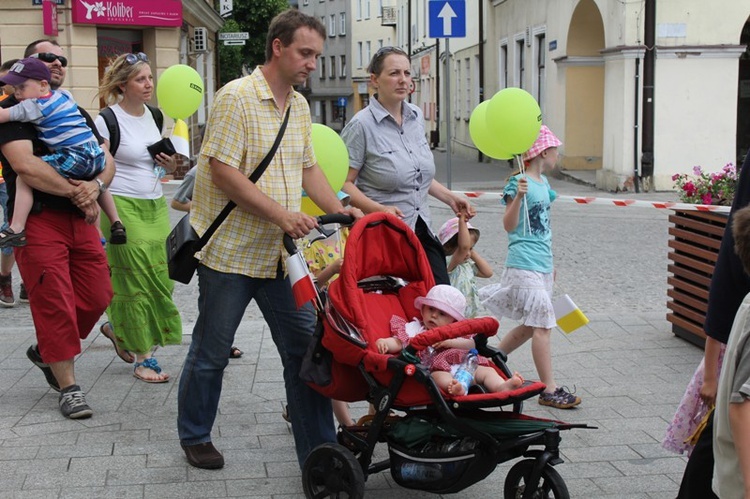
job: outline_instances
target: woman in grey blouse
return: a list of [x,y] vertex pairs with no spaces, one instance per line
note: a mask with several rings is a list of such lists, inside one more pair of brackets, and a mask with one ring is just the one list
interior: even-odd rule
[[449,205],[456,215],[463,211],[471,218],[476,212],[466,198],[455,194],[435,180],[435,165],[433,156],[425,136],[422,112],[418,106],[406,102],[412,81],[409,58],[403,50],[395,47],[383,47],[374,55],[368,68],[371,84],[376,91],[368,106],[357,113],[345,127],[341,135],[349,151],[349,171],[343,189],[350,197],[350,204],[366,213],[387,212],[398,216],[416,232],[427,254],[437,284],[450,284],[443,248],[432,231],[428,194]]

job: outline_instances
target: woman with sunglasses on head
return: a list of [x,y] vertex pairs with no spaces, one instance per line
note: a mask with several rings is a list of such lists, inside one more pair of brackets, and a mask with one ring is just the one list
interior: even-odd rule
[[368,106],[357,113],[345,127],[341,135],[349,151],[349,171],[343,189],[350,197],[350,204],[366,213],[377,212],[388,212],[400,217],[415,231],[425,250],[437,284],[450,284],[444,250],[431,228],[428,194],[448,205],[456,215],[463,213],[470,219],[476,212],[466,198],[457,195],[435,180],[435,165],[433,156],[425,136],[423,115],[419,107],[407,102],[412,83],[410,60],[404,51],[396,47],[383,47],[375,53],[368,68],[370,83],[375,91]]
[[[101,332],[113,341],[121,358],[127,362],[134,362],[134,377],[151,384],[167,382],[170,378],[162,370],[153,354],[154,347],[181,343],[182,327],[180,316],[172,298],[174,283],[169,279],[164,252],[164,242],[171,229],[167,204],[162,192],[160,172],[176,169],[176,156],[159,153],[153,157],[146,148],[161,140],[163,131],[157,124],[154,114],[146,104],[153,96],[155,86],[148,57],[143,53],[119,55],[111,64],[102,80],[99,93],[107,103],[114,116],[119,134],[119,143],[113,151],[116,167],[116,173],[110,187],[121,218],[128,229],[127,243],[119,246],[107,245],[107,255],[111,268],[114,297],[107,311],[109,321],[101,326]],[[97,128],[111,150],[112,129],[101,114],[95,120]],[[110,222],[102,218],[102,231],[106,233]]]

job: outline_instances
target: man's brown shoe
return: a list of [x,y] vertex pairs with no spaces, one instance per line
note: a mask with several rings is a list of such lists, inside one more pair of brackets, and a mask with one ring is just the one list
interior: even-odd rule
[[188,445],[180,444],[184,451],[189,464],[197,468],[208,469],[221,469],[224,465],[224,459],[222,454],[213,446],[212,441],[194,445]]

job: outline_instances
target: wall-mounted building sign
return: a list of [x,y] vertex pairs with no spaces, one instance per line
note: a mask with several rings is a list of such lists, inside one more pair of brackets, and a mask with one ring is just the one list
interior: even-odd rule
[[46,36],[58,36],[58,17],[57,6],[54,0],[44,0],[43,7],[43,31]]
[[110,25],[133,25],[171,27],[179,27],[182,23],[182,0],[107,0],[103,1],[93,0],[72,0],[72,17],[73,23],[80,24]]

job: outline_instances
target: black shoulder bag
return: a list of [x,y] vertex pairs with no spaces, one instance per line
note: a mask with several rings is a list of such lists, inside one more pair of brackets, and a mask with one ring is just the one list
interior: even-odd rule
[[[190,223],[189,214],[185,215],[176,225],[166,239],[166,248],[169,277],[173,280],[186,284],[190,282],[200,262],[195,256],[207,243],[222,223],[237,205],[231,199],[200,238]],[[291,105],[286,113],[285,118],[276,137],[274,144],[258,166],[249,177],[251,182],[256,183],[266,169],[276,152],[285,132],[291,109]]]

